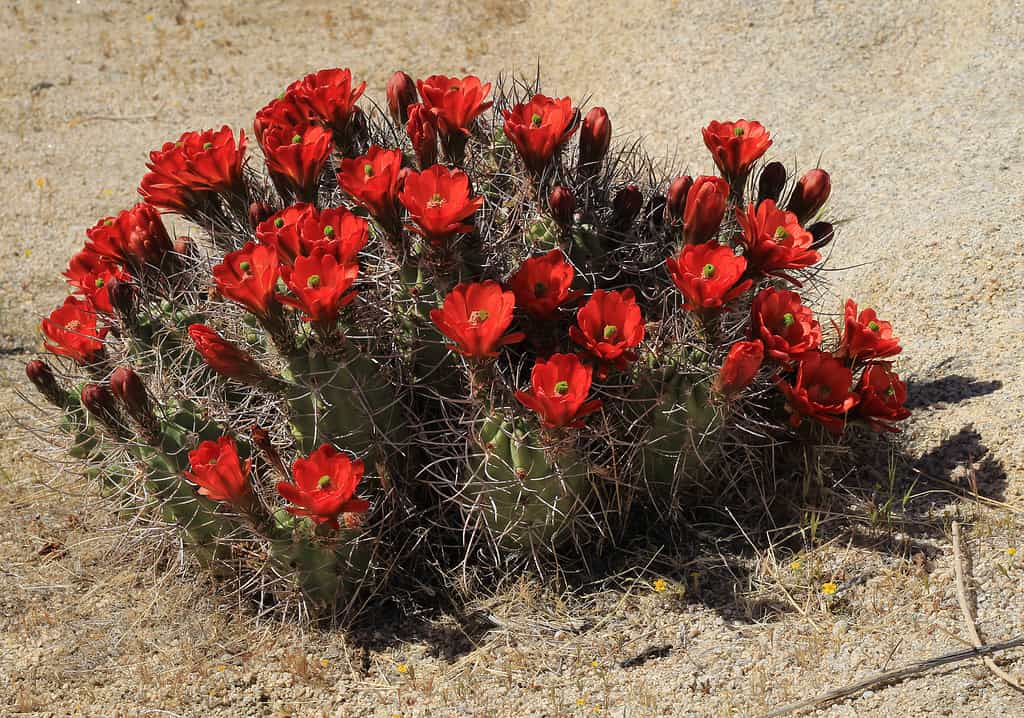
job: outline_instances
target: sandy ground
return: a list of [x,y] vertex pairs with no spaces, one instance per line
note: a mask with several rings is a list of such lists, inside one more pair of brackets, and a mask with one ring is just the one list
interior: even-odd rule
[[[898,324],[917,413],[908,433],[925,474],[970,485],[1020,511],[1024,506],[1024,368],[1019,349],[1024,333],[1024,153],[1020,125],[1024,93],[1024,6],[1016,2],[723,2],[531,3],[484,0],[474,3],[222,2],[11,1],[0,7],[0,227],[0,375],[3,408],[17,410],[22,365],[39,344],[35,323],[64,293],[58,273],[95,219],[133,203],[146,152],[187,128],[250,124],[254,111],[292,79],[319,67],[350,66],[378,98],[390,71],[495,74],[503,69],[531,73],[539,60],[549,93],[593,98],[608,108],[618,130],[645,135],[652,151],[708,171],[698,129],[711,118],[755,117],[775,131],[774,157],[806,166],[820,160],[833,174],[835,215],[846,218],[832,266],[862,266],[835,275],[836,301],[848,294],[879,307]],[[506,627],[490,631],[443,616],[352,641],[341,634],[256,622],[246,607],[232,604],[185,565],[145,566],[120,544],[112,520],[92,495],[35,458],[41,445],[20,435],[5,415],[0,426],[0,715],[177,716],[747,716],[918,658],[964,647],[966,636],[955,598],[948,532],[915,530],[913,521],[883,539],[858,540],[858,530],[838,517],[827,542],[809,543],[804,555],[758,553],[744,576],[724,562],[703,566],[729,597],[703,592],[700,574],[682,569],[662,594],[643,581],[577,598],[571,607],[526,585],[487,607]],[[994,642],[1024,633],[1024,534],[1013,510],[954,501],[922,478],[914,491],[933,497],[932,527],[958,515],[967,522],[982,635]],[[1024,698],[971,662],[834,705],[819,716],[1024,716]],[[1024,651],[999,659],[1017,676],[1024,674]],[[648,648],[667,647],[649,660],[620,665]],[[828,579],[840,584],[833,598],[819,590]]]

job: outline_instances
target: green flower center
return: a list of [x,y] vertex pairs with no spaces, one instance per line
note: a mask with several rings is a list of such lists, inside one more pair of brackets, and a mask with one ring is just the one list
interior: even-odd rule
[[788,327],[792,326],[795,322],[795,316],[791,313],[787,312],[782,316],[784,326],[788,328]]
[[298,134],[295,134],[291,139],[291,143],[293,144],[297,144],[301,142],[302,140],[302,135]]
[[203,150],[208,150],[212,149],[213,145],[213,143],[211,142],[207,142],[203,144]]
[[716,271],[715,265],[708,263],[703,266],[702,270],[702,274],[703,278],[708,279],[712,278]]
[[324,475],[319,478],[318,483],[318,489],[325,490],[331,487],[331,477],[327,475]]
[[431,198],[426,205],[429,208],[436,208],[442,206],[446,200],[442,197],[440,193],[434,193]]
[[114,224],[113,220],[109,219],[108,219],[104,221],[104,226],[111,226]]
[[540,298],[546,296],[547,292],[547,288],[544,282],[537,282],[534,287],[534,291],[535,297]]
[[363,171],[366,178],[374,177],[374,170],[372,164],[366,163],[368,164],[364,164]]
[[875,321],[870,321],[867,326],[870,330],[874,332],[878,332],[880,329],[880,325]]
[[618,327],[614,325],[606,325],[603,330],[603,336],[605,340],[610,340],[614,338],[618,332]]
[[554,386],[554,393],[559,396],[563,396],[568,393],[569,389],[569,383],[563,380],[557,382]]
[[246,272],[250,271],[251,267],[251,263],[247,261],[242,261],[239,265],[239,267],[242,272]]
[[285,222],[284,222],[283,218],[279,217],[274,220],[274,225],[276,228],[280,228],[284,226]]
[[326,225],[323,230],[323,234],[328,237],[334,236],[334,229],[332,225]]
[[104,287],[105,283],[103,279],[101,278],[97,278],[94,283],[96,288],[98,289]]
[[735,127],[733,131],[734,136],[738,137],[743,136],[745,132],[743,128],[739,127]]
[[531,118],[531,123],[533,127],[540,127],[542,123],[542,118],[540,114],[534,113]]
[[319,286],[321,282],[320,276],[316,274],[308,276],[307,283],[308,288],[315,288]]
[[887,397],[891,397],[895,396],[896,392],[894,387],[890,385],[887,389],[885,393]]
[[774,239],[777,241],[787,238],[788,234],[785,228],[780,226],[774,231]]
[[489,312],[486,310],[474,310],[469,317],[470,324],[477,326],[486,321],[489,317]]

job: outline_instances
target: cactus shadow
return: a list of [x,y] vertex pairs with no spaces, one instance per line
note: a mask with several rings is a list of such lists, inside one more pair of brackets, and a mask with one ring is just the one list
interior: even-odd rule
[[935,380],[923,381],[911,378],[907,383],[908,397],[907,408],[914,410],[959,403],[969,399],[990,394],[1003,388],[1003,382],[997,379],[987,380],[957,374],[953,374]]

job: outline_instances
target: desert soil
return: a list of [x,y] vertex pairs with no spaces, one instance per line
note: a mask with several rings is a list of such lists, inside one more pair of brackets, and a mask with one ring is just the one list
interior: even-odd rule
[[[0,378],[4,413],[0,424],[0,714],[40,716],[749,716],[901,664],[966,646],[967,636],[955,596],[948,522],[965,521],[981,634],[993,643],[1024,633],[1024,437],[1024,369],[1020,349],[1024,333],[1024,140],[1024,7],[1018,2],[657,2],[346,2],[13,0],[0,7],[0,227]],[[342,633],[256,619],[249,606],[233,603],[187,562],[154,567],[139,559],[93,492],[39,459],[45,441],[24,435],[8,412],[21,413],[22,366],[40,347],[37,322],[65,293],[59,273],[93,221],[133,203],[147,151],[189,128],[250,125],[254,111],[295,77],[320,67],[350,66],[379,99],[389,74],[533,72],[539,61],[546,91],[606,105],[618,131],[644,136],[651,151],[701,173],[711,170],[698,131],[711,118],[755,117],[775,131],[774,158],[808,167],[820,161],[834,177],[832,215],[845,219],[832,260],[835,293],[874,306],[897,323],[916,412],[907,433],[920,475],[912,493],[931,496],[933,512],[877,533],[833,515],[827,541],[806,540],[806,551],[767,550],[762,536],[744,574],[711,549],[699,572],[684,565],[658,593],[642,567],[618,588],[562,600],[525,581],[483,607],[503,624],[491,631],[441,615],[408,629],[390,626],[357,642]],[[823,716],[1024,716],[1024,699],[974,660],[821,709]],[[949,486],[972,487],[1003,505],[955,499]],[[1024,676],[1024,650],[998,659],[1017,678]],[[702,573],[717,578],[718,592],[702,589]],[[661,646],[647,661],[621,662]],[[832,597],[820,590],[830,580],[839,586]]]

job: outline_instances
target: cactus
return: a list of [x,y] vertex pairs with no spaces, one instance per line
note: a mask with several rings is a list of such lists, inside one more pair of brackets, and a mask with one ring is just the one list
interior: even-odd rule
[[[601,107],[587,113],[522,83],[493,88],[477,79],[433,76],[416,84],[401,72],[388,84],[388,116],[359,105],[365,85],[354,85],[349,70],[322,70],[296,82],[257,114],[253,129],[267,165],[265,177],[247,154],[248,137],[229,128],[191,132],[151,153],[137,206],[96,223],[66,273],[74,295],[42,322],[48,350],[63,362],[63,376],[87,382],[80,397],[42,361],[31,362],[28,376],[60,414],[71,452],[113,497],[134,498],[140,511],[157,508],[204,564],[288,605],[297,594],[318,615],[354,614],[393,580],[443,581],[458,566],[502,572],[581,566],[649,520],[672,522],[696,496],[715,496],[716,477],[755,464],[728,451],[754,433],[765,441],[825,441],[851,424],[891,430],[904,417],[902,385],[888,361],[899,349],[887,322],[849,305],[840,333],[828,340],[791,287],[814,283],[831,224],[800,225],[820,213],[832,186],[819,169],[791,186],[778,162],[759,167],[771,138],[757,122],[711,123],[703,133],[721,176],[672,178],[635,144],[612,148],[610,119]],[[173,238],[161,212],[190,234]],[[439,549],[422,561],[425,545]]]

